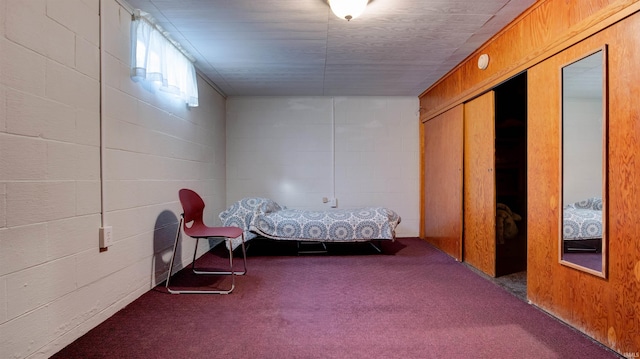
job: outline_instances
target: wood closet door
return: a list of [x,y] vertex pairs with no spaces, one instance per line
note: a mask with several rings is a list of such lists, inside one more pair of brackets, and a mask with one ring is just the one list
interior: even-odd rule
[[424,142],[424,236],[426,240],[458,260],[462,260],[462,194],[463,118],[463,105],[459,105],[423,124]]
[[495,149],[495,93],[491,91],[464,104],[464,238],[464,261],[476,268],[489,275],[495,277],[496,273],[495,207]]

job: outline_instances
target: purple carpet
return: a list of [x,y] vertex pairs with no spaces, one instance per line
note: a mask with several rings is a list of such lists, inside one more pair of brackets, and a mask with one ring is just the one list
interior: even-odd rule
[[577,253],[563,253],[563,258],[564,260],[593,270],[598,272],[602,272],[602,253],[577,252],[575,252]]
[[[55,358],[417,358],[620,358],[616,354],[511,294],[419,239],[403,238],[395,242],[382,242],[383,254],[377,254],[369,244],[329,244],[329,254],[297,256],[294,242],[255,241],[249,249],[249,273],[236,278],[236,289],[231,295],[170,295],[161,287],[152,290],[58,353]],[[203,266],[217,266],[224,259],[213,251],[198,261]],[[188,280],[192,275],[183,271],[174,276],[172,283],[207,285],[201,281]],[[222,280],[208,277],[209,285],[216,287],[228,284],[228,276]]]

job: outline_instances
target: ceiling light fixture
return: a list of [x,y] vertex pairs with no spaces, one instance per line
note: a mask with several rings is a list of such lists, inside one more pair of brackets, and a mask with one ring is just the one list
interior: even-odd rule
[[349,21],[361,15],[364,11],[369,1],[370,0],[329,0],[329,4],[334,14],[338,17]]

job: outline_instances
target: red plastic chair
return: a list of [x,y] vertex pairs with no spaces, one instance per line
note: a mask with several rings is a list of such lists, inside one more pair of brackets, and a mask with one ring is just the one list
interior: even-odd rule
[[[203,212],[205,205],[201,197],[194,191],[187,189],[181,189],[179,192],[179,197],[184,213],[182,213],[173,249],[173,254],[171,259],[168,277],[166,281],[166,287],[169,292],[173,294],[193,294],[197,293],[204,294],[228,294],[232,292],[235,287],[235,275],[243,275],[247,272],[245,243],[243,229],[236,227],[209,227],[204,224],[203,219]],[[193,259],[191,266],[194,274],[217,275],[232,275],[232,286],[227,290],[174,290],[170,288],[170,280],[173,268],[174,261],[180,235],[181,227],[187,236],[195,238],[196,242]],[[229,254],[229,271],[205,271],[196,269],[195,265],[198,242],[202,238],[224,238]],[[233,266],[233,253],[231,240],[242,236],[241,244],[244,263],[244,271],[240,272],[234,271]]]

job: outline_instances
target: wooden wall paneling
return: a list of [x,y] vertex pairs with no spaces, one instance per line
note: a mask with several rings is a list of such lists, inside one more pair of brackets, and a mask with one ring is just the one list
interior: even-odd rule
[[559,70],[548,61],[528,70],[528,106],[528,156],[527,160],[528,166],[528,221],[527,296],[533,303],[554,303],[554,290],[549,285],[548,281],[553,278],[553,269],[558,261],[558,247],[560,204],[559,184],[560,178],[559,158],[560,154],[559,121]]
[[[529,87],[529,195],[528,218],[529,222],[528,297],[531,302],[565,321],[618,352],[634,354],[640,352],[640,232],[637,213],[640,205],[640,162],[636,157],[640,150],[640,103],[635,99],[640,98],[640,47],[631,45],[637,43],[637,35],[640,31],[640,12],[608,28],[530,69],[528,73]],[[559,142],[560,108],[560,67],[599,47],[608,44],[609,67],[608,71],[609,131],[608,245],[608,278],[604,279],[558,264],[560,212],[560,146]]]
[[[596,312],[600,311],[603,302],[593,303],[589,299],[591,291],[590,277],[577,270],[563,266],[559,262],[560,245],[561,185],[561,169],[560,165],[561,153],[560,135],[561,117],[561,89],[560,68],[571,60],[575,60],[585,54],[573,51],[563,53],[548,60],[529,70],[529,118],[529,185],[528,212],[529,226],[528,281],[528,297],[532,302],[586,332],[590,331],[587,318],[581,308],[591,307]],[[535,223],[536,227],[532,228],[531,223]]]
[[613,346],[623,352],[640,353],[640,220],[640,157],[640,74],[640,49],[638,38],[640,31],[640,12],[632,17],[613,27],[603,35],[608,43],[609,63],[609,201],[608,233],[609,237],[608,256],[610,285],[604,289],[612,295],[608,310],[610,314],[608,336]]
[[495,196],[494,147],[495,137],[495,96],[492,90],[485,94],[464,104],[464,193],[463,200],[464,206],[463,255],[464,261],[485,273],[495,278],[496,272],[495,207],[496,203]]
[[424,239],[458,260],[462,259],[462,196],[463,106],[460,105],[428,121],[423,124],[424,145],[423,161],[424,179],[423,189],[424,193]]
[[[420,209],[419,218],[420,224],[425,224],[425,191],[424,187],[425,179],[425,163],[424,159],[425,149],[425,123],[421,122],[419,126],[420,152],[419,177],[420,175]],[[425,230],[424,225],[420,225],[419,232],[419,238],[425,238]],[[419,112],[423,109],[419,108]]]
[[[640,353],[640,239],[640,223],[637,212],[640,207],[640,110],[640,47],[638,43],[640,0],[541,0],[533,6],[420,96],[421,121],[427,121],[494,87],[517,73],[528,70],[528,122],[528,265],[527,276],[528,298],[535,305],[556,316],[618,352],[633,355]],[[559,94],[555,95],[561,59],[555,56],[575,44],[575,59],[585,48],[594,49],[605,43],[609,44],[609,151],[608,278],[602,279],[558,263],[560,214],[559,169]],[[476,60],[481,53],[487,53],[491,58],[488,69],[484,71],[477,69]]]
[[[421,108],[425,109],[420,118],[426,120],[436,115],[491,89],[501,82],[529,68],[573,44],[640,10],[640,1],[636,0],[540,0],[456,67],[420,95]],[[478,70],[477,59],[482,52],[490,55],[489,67],[485,70]]]

